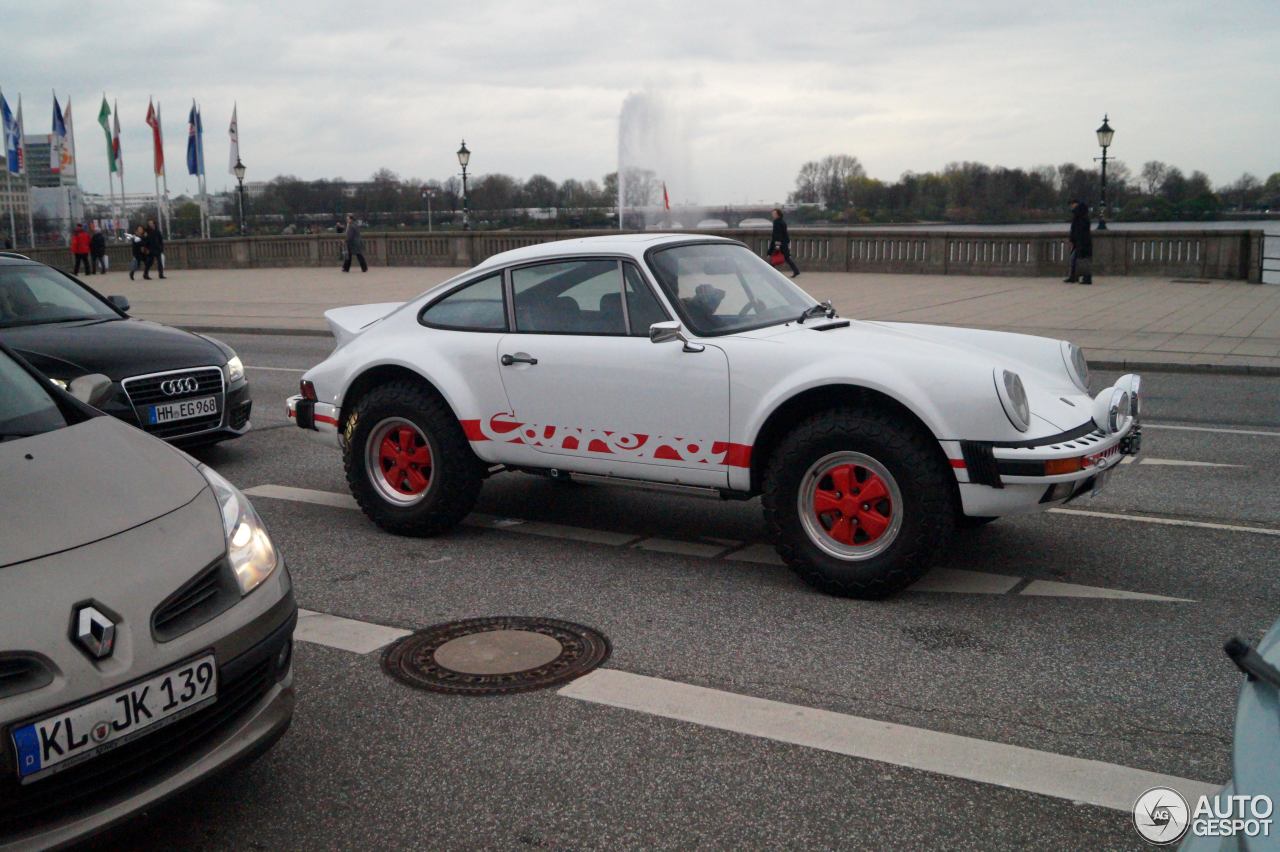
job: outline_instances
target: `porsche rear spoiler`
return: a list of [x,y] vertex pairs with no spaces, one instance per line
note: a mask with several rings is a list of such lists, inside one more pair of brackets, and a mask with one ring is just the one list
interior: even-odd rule
[[323,315],[339,347],[360,334],[369,327],[402,306],[403,302],[396,303],[378,303],[350,306],[328,310]]

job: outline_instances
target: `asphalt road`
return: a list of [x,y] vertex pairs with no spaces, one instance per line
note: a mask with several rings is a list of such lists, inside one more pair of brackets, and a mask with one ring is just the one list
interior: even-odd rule
[[[594,626],[612,639],[608,669],[658,680],[721,690],[727,719],[743,696],[972,738],[995,758],[1012,746],[1217,784],[1231,775],[1230,744],[1239,676],[1220,650],[1233,633],[1255,641],[1280,613],[1280,510],[1273,473],[1280,465],[1280,400],[1274,379],[1150,374],[1143,461],[1119,468],[1104,494],[1070,507],[1091,512],[1006,519],[960,537],[941,565],[947,592],[910,591],[883,603],[841,600],[817,594],[771,560],[733,557],[767,551],[759,503],[714,502],[504,474],[487,482],[478,511],[489,519],[434,540],[395,539],[349,508],[266,497],[254,499],[291,566],[301,607],[410,631],[455,618],[516,614],[559,618]],[[299,705],[293,729],[268,755],[101,838],[100,845],[140,848],[795,848],[1142,848],[1127,812],[970,779],[964,767],[931,771],[736,730],[572,698],[553,689],[505,697],[461,698],[414,691],[382,674],[378,652],[358,654],[315,643],[299,643],[295,655]],[[243,488],[282,486],[346,494],[338,453],[304,438],[283,416],[283,399],[330,346],[317,338],[226,335],[249,366],[255,401],[253,433],[198,455]],[[975,594],[964,577],[1019,577],[1010,594]],[[621,534],[600,544],[566,537],[563,528]],[[1100,590],[1175,598],[1093,597]]]

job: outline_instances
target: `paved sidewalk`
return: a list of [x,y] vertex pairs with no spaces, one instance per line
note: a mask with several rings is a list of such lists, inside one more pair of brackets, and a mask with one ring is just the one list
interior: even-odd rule
[[[1049,278],[806,273],[797,282],[817,298],[830,298],[843,316],[970,326],[1067,338],[1086,348],[1092,364],[1101,367],[1255,373],[1280,376],[1280,286],[1236,282],[1182,283],[1163,278],[1100,278],[1093,287],[1074,286]],[[327,332],[322,314],[328,308],[353,304],[405,300],[461,271],[447,268],[378,267],[365,274],[313,268],[171,271],[166,280],[130,281],[123,272],[87,279],[104,293],[122,293],[131,299],[134,315],[196,330],[314,334]]]

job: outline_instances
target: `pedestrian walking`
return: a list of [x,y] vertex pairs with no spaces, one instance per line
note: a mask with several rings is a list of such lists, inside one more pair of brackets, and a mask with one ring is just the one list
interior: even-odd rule
[[353,215],[348,213],[345,230],[345,242],[346,252],[343,264],[343,272],[349,272],[353,256],[358,260],[362,273],[367,272],[368,266],[363,253],[363,243],[360,229]]
[[79,275],[82,267],[86,275],[93,275],[93,269],[90,257],[90,236],[81,223],[76,223],[71,240],[71,250],[75,259],[74,274]]
[[108,268],[106,256],[106,237],[95,223],[91,223],[90,253],[94,271],[100,274],[106,274]]
[[149,279],[149,273],[154,262],[158,268],[158,278],[165,279],[163,258],[164,244],[164,237],[154,219],[149,219],[145,235],[147,252],[145,259],[144,279]]
[[790,253],[790,242],[788,228],[780,208],[774,208],[772,212],[772,232],[769,253],[780,252],[783,260],[790,266],[792,272],[792,278],[798,277],[800,272]]
[[1069,241],[1071,249],[1069,273],[1063,282],[1092,285],[1092,242],[1088,206],[1076,199],[1072,199],[1070,207],[1073,216],[1070,225]]
[[125,234],[131,245],[132,258],[130,265],[129,277],[133,281],[135,273],[143,266],[147,251],[144,226],[139,225],[133,233],[127,232]]

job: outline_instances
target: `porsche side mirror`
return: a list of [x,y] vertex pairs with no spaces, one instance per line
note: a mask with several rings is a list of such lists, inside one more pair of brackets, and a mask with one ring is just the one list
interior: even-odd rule
[[115,307],[122,312],[127,313],[130,309],[130,303],[128,298],[122,295],[110,295],[107,300]]
[[101,374],[89,374],[78,377],[72,381],[68,387],[68,392],[77,399],[91,406],[98,407],[110,397],[112,392],[112,381],[108,376]]
[[649,329],[649,337],[652,343],[663,343],[678,340],[683,342],[683,352],[702,352],[705,348],[702,344],[690,342],[684,334],[680,322],[672,320],[652,324]]

